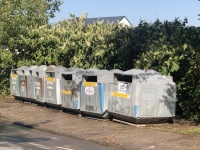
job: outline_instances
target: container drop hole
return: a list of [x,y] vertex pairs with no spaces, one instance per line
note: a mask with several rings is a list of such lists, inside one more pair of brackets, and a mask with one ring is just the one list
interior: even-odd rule
[[83,76],[84,81],[89,82],[97,82],[97,76]]
[[19,71],[15,70],[10,71],[13,73],[11,74],[18,74],[18,72]]
[[117,81],[130,82],[131,84],[132,80],[132,76],[130,75],[114,74],[114,80]]
[[62,78],[65,80],[70,80],[71,82],[72,78],[72,74],[70,74],[64,75],[63,73]]

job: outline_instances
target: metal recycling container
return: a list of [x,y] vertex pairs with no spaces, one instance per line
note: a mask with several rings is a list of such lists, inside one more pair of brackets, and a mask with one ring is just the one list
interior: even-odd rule
[[32,66],[24,69],[20,69],[19,72],[21,75],[20,74],[21,78],[20,77],[21,82],[19,83],[21,83],[21,87],[20,96],[23,100],[30,101],[29,97],[28,96],[30,92],[32,95],[33,91],[32,93],[33,88],[28,89],[30,88],[29,87],[33,85],[33,81],[32,74],[31,75],[32,70],[37,68],[37,66]]
[[44,87],[45,89],[44,83],[44,79],[46,74],[45,72],[47,68],[47,66],[46,65],[42,65],[37,68],[38,69],[32,70],[32,75],[34,78],[34,83],[33,87],[34,93],[34,100],[35,102],[40,104],[44,104]]
[[25,70],[25,74],[27,78],[28,82],[27,88],[28,96],[27,94],[27,99],[32,101],[35,97],[35,92],[34,88],[35,90],[34,77],[33,72],[39,67],[37,66],[30,66],[29,68]]
[[65,109],[72,111],[79,112],[80,110],[80,103],[81,99],[80,94],[81,91],[82,75],[85,71],[84,69],[75,68],[69,68],[69,69],[61,74],[61,79],[60,83],[61,89],[61,96],[62,108]]
[[25,73],[25,71],[28,67],[27,68],[19,69],[18,72],[20,76],[20,88],[21,86],[20,91],[20,98],[24,100],[25,96],[26,98],[27,92],[27,79]]
[[110,96],[108,104],[108,111],[109,115],[117,119],[134,123],[154,123],[171,122],[175,114],[175,108],[176,104],[175,100],[176,90],[176,84],[170,79],[166,76],[162,75],[154,70],[150,70],[146,71],[137,69],[133,69],[122,73],[114,73],[114,83],[110,83],[110,92],[109,96]]
[[81,108],[80,108],[82,116],[83,115],[94,116],[94,117],[107,118],[108,116],[107,112],[108,106],[109,83],[113,82],[113,73],[107,70],[89,69],[83,73],[83,78],[81,90]]
[[21,79],[21,75],[25,74],[24,73],[23,70],[28,68],[28,66],[24,66],[20,67],[16,69],[11,69],[10,80],[10,91],[11,95],[12,95],[17,98],[20,98],[21,92],[21,84],[22,86]]
[[20,79],[18,74],[18,70],[16,69],[11,69],[10,78],[10,94],[13,96],[19,96],[20,95],[19,90],[20,86],[19,88],[19,79]]
[[45,103],[48,105],[61,107],[61,96],[60,85],[61,77],[61,73],[67,71],[67,68],[63,67],[55,67],[49,66],[46,71],[45,88]]

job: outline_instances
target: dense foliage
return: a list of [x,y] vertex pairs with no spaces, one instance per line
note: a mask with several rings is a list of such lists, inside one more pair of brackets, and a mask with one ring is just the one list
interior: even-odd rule
[[31,64],[32,54],[35,52],[28,49],[26,52],[24,48],[21,48],[25,45],[29,45],[25,48],[33,47],[30,45],[35,43],[24,44],[23,37],[27,35],[31,38],[32,32],[36,30],[42,26],[47,24],[49,19],[53,17],[55,12],[59,10],[59,6],[63,3],[59,0],[4,0],[0,0],[0,30],[0,70],[1,68],[0,77],[0,96],[9,95],[9,76],[11,68],[15,68],[21,65],[26,64]]
[[165,21],[162,24],[159,20],[152,24],[148,24],[141,22],[138,28],[134,28],[136,33],[139,28],[144,28],[147,33],[144,36],[149,40],[144,43],[135,43],[141,45],[145,44],[145,50],[140,49],[140,53],[134,61],[134,67],[139,68],[147,69],[149,68],[154,69],[166,75],[171,75],[177,84],[177,114],[180,114],[190,118],[191,120],[199,121],[200,111],[200,55],[199,57],[200,49],[199,45],[200,39],[200,27],[187,27],[187,20],[181,21],[176,19],[172,22]]
[[[187,26],[187,19],[183,20],[176,19],[172,22],[166,21],[162,22],[157,20],[153,23],[149,23],[141,21],[137,27],[132,28],[114,24],[105,24],[101,21],[91,25],[85,25],[85,18],[87,17],[84,13],[79,19],[71,15],[71,19],[59,22],[53,25],[47,24],[48,18],[54,16],[54,12],[62,2],[54,0],[39,0],[27,2],[20,0],[18,5],[16,0],[12,5],[10,0],[0,0],[1,4],[8,7],[8,12],[2,7],[0,11],[4,14],[0,18],[0,62],[1,66],[0,95],[5,95],[9,94],[9,74],[11,68],[16,68],[23,65],[39,65],[43,64],[50,65],[62,65],[66,67],[72,67],[109,69],[118,68],[116,69],[127,70],[132,68],[151,69],[155,69],[163,74],[173,76],[173,80],[177,83],[177,114],[185,116],[199,122],[200,108],[200,49],[199,45],[200,37],[200,27]],[[41,2],[44,3],[40,10],[38,6]],[[23,7],[22,11],[19,6]],[[38,19],[37,13],[40,14]],[[12,15],[16,16],[13,19]]]

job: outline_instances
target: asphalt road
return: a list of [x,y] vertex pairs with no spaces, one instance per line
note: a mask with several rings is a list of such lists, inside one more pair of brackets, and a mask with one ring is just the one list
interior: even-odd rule
[[0,121],[0,150],[117,150],[116,148],[108,147],[85,141],[69,138],[70,137],[59,136],[52,134],[44,132],[39,131],[39,130],[27,128],[9,123],[7,122]]

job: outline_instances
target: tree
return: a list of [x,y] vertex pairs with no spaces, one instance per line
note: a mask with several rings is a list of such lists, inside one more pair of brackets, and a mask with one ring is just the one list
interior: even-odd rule
[[[30,62],[31,58],[31,53],[30,50],[26,52],[24,47],[23,49],[24,41],[19,37],[27,37],[32,30],[39,28],[39,26],[46,25],[49,19],[55,16],[54,13],[59,10],[59,6],[62,4],[61,0],[0,0],[0,38],[0,71],[1,69],[0,76],[1,80],[0,81],[0,96],[9,94],[9,76],[11,68],[16,68],[21,65],[28,62],[22,60],[28,59]],[[36,34],[32,34],[29,36],[37,36],[37,31]],[[30,55],[26,55],[28,52]]]
[[59,11],[59,7],[62,3],[61,0],[9,0],[0,0],[0,7],[1,5],[0,12],[0,45],[9,45],[8,43],[10,38],[17,37],[21,34],[26,34],[27,30],[31,30],[31,29],[48,23],[49,18],[55,17],[54,12]]

